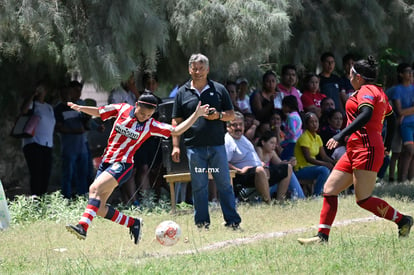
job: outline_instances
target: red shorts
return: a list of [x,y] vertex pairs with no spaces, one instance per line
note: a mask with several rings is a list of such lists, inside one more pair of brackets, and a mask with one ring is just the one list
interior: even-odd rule
[[354,169],[371,171],[378,172],[383,164],[384,154],[384,146],[368,147],[353,147],[348,144],[346,152],[339,160],[335,165],[334,169],[342,171],[348,173],[352,174]]

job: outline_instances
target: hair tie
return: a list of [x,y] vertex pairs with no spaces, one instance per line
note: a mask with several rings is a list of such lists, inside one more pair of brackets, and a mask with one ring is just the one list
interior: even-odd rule
[[155,104],[143,101],[139,100],[136,102],[149,105],[156,107],[157,107],[157,104]]

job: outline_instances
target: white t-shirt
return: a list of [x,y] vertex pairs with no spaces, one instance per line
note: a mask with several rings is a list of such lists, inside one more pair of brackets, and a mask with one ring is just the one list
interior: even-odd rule
[[[54,113],[52,106],[46,103],[41,103],[35,100],[34,114],[39,116],[40,118],[39,122],[36,128],[35,136],[31,138],[23,138],[23,146],[32,143],[37,143],[37,144],[51,148],[53,147],[53,136],[55,124],[56,123]],[[30,105],[33,106],[33,104]]]
[[254,167],[257,166],[262,166],[262,163],[254,148],[253,144],[243,135],[240,139],[234,139],[229,133],[225,133],[225,145],[228,162],[238,168],[241,169],[248,166]]

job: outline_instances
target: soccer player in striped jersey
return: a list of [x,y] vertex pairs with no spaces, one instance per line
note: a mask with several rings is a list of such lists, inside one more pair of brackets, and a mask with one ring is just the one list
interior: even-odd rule
[[118,104],[112,104],[100,107],[95,107],[83,106],[68,102],[68,106],[75,110],[94,116],[100,116],[103,121],[110,118],[115,118],[115,122],[109,137],[107,146],[104,152],[103,158],[94,181],[89,188],[89,199],[85,211],[78,224],[74,225],[68,224],[66,227],[68,231],[74,234],[80,239],[86,238],[88,228],[96,215],[100,216],[127,227],[130,229],[130,235],[136,245],[141,238],[142,220],[139,218],[133,218],[125,215],[106,203],[107,200],[115,188],[126,182],[131,175],[133,167],[133,158],[136,151],[150,136],[158,136],[167,138],[171,135],[181,135],[201,116],[208,116],[209,104],[201,105],[200,101],[195,111],[191,116],[178,126],[174,127],[169,124],[159,122],[152,118],[157,106],[157,98],[153,95],[148,93],[140,96],[134,107],[126,103]]
[[[327,149],[333,149],[347,137],[347,145],[346,152],[337,163],[324,186],[324,198],[320,218],[318,234],[314,237],[297,239],[302,244],[327,243],[331,227],[336,216],[338,201],[338,194],[354,184],[356,201],[359,206],[378,216],[394,222],[398,225],[399,237],[407,237],[413,224],[413,218],[400,213],[385,201],[371,195],[375,186],[377,174],[382,165],[384,154],[389,152],[395,124],[395,120],[392,109],[384,92],[380,86],[374,84],[377,77],[377,63],[373,57],[369,55],[368,60],[357,61],[351,69],[351,83],[355,90],[346,103],[346,111],[348,123],[347,127],[327,141]],[[387,134],[384,145],[381,134],[384,118],[387,118]]]

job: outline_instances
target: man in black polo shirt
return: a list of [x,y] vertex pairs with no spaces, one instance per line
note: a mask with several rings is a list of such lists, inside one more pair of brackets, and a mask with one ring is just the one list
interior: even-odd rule
[[[219,194],[221,207],[226,224],[225,225],[234,229],[238,229],[241,219],[236,211],[235,198],[232,187],[230,183],[230,177],[224,141],[225,129],[225,122],[230,121],[234,119],[234,112],[230,97],[224,86],[207,78],[209,71],[209,62],[207,57],[201,54],[193,54],[189,60],[189,72],[191,79],[179,88],[178,92],[175,98],[172,115],[172,124],[177,125],[186,119],[195,109],[200,99],[203,104],[210,104],[210,111],[207,117],[201,117],[195,122],[191,128],[184,133],[184,139],[188,157],[192,183],[192,192],[195,211],[195,224],[200,228],[208,229],[210,224],[210,218],[208,208],[208,171],[212,174],[216,184]],[[180,158],[180,152],[179,145],[180,137],[173,137],[173,146],[172,157],[173,161],[178,162]]]

